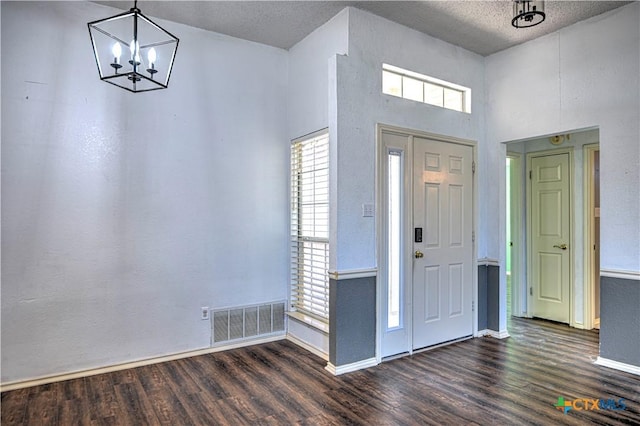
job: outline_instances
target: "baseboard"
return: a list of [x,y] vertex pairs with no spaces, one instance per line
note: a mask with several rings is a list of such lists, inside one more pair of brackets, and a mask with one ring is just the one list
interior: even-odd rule
[[477,337],[482,337],[487,336],[499,339],[502,339],[510,337],[510,336],[507,330],[497,331],[488,329],[484,329],[479,331],[478,330]]
[[375,357],[349,364],[339,366],[335,366],[329,362],[325,368],[328,371],[332,374],[336,376],[347,373],[363,369],[372,367],[378,365],[378,360]]
[[91,376],[118,371],[186,358],[214,353],[242,347],[250,346],[282,340],[286,338],[285,333],[277,335],[272,335],[267,337],[237,342],[227,345],[208,348],[184,352],[152,358],[148,358],[135,361],[90,369],[82,370],[56,375],[45,376],[0,384],[0,392],[8,391],[46,384]]
[[326,361],[329,359],[329,355],[323,351],[321,349],[307,343],[293,335],[287,333],[286,340],[290,341],[296,345],[301,347]]
[[594,364],[618,370],[630,373],[636,375],[640,376],[640,366],[630,365],[632,364],[627,364],[612,360],[600,357],[598,357]]

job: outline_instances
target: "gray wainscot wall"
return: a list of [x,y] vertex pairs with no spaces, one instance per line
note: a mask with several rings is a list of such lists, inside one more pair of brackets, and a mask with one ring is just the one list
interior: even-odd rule
[[497,261],[487,260],[480,260],[478,263],[478,299],[477,303],[478,315],[478,331],[488,330],[500,332],[499,319],[500,314],[499,295],[500,268]]
[[604,270],[601,276],[601,303],[600,307],[602,320],[600,330],[600,358],[633,366],[640,367],[640,279],[636,277],[625,278],[618,276],[609,276],[618,274],[607,274]]
[[336,373],[340,375],[341,367],[373,362],[375,358],[376,342],[376,277],[372,276],[352,278],[341,278],[337,273],[330,280],[330,316],[329,369],[334,368]]

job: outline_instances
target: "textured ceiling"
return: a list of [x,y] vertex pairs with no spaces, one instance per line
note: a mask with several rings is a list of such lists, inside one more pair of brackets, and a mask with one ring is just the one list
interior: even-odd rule
[[[548,18],[540,25],[530,28],[516,29],[511,26],[512,0],[480,1],[471,0],[461,1],[261,1],[154,1],[139,0],[138,5],[145,15],[168,20],[281,48],[288,49],[347,6],[351,6],[362,9],[485,56],[555,31],[559,29],[630,3],[630,1],[545,1],[545,9]],[[124,9],[132,8],[133,1],[95,1],[98,3]]]

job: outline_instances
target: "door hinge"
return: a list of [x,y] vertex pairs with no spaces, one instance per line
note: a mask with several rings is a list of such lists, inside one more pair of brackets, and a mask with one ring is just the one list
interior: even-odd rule
[[532,172],[530,169],[529,174],[529,178],[531,181],[532,177]]
[[472,242],[475,242],[475,231],[473,231],[472,234]]
[[530,287],[530,293],[529,291],[531,297],[532,295],[533,297],[533,289],[534,288]]
[[475,301],[472,301],[472,312],[475,312]]
[[476,169],[476,164],[474,160],[472,163],[472,173],[475,173]]

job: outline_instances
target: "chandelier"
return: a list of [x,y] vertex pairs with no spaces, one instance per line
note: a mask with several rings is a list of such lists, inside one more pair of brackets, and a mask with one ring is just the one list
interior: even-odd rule
[[544,0],[514,0],[513,5],[513,18],[511,22],[515,28],[522,28],[531,27],[539,24],[545,20],[546,16],[544,10]]
[[134,7],[127,12],[104,19],[88,23],[89,32],[96,62],[101,80],[115,85],[132,92],[142,92],[167,88],[178,45],[179,39],[143,15],[135,0]]

